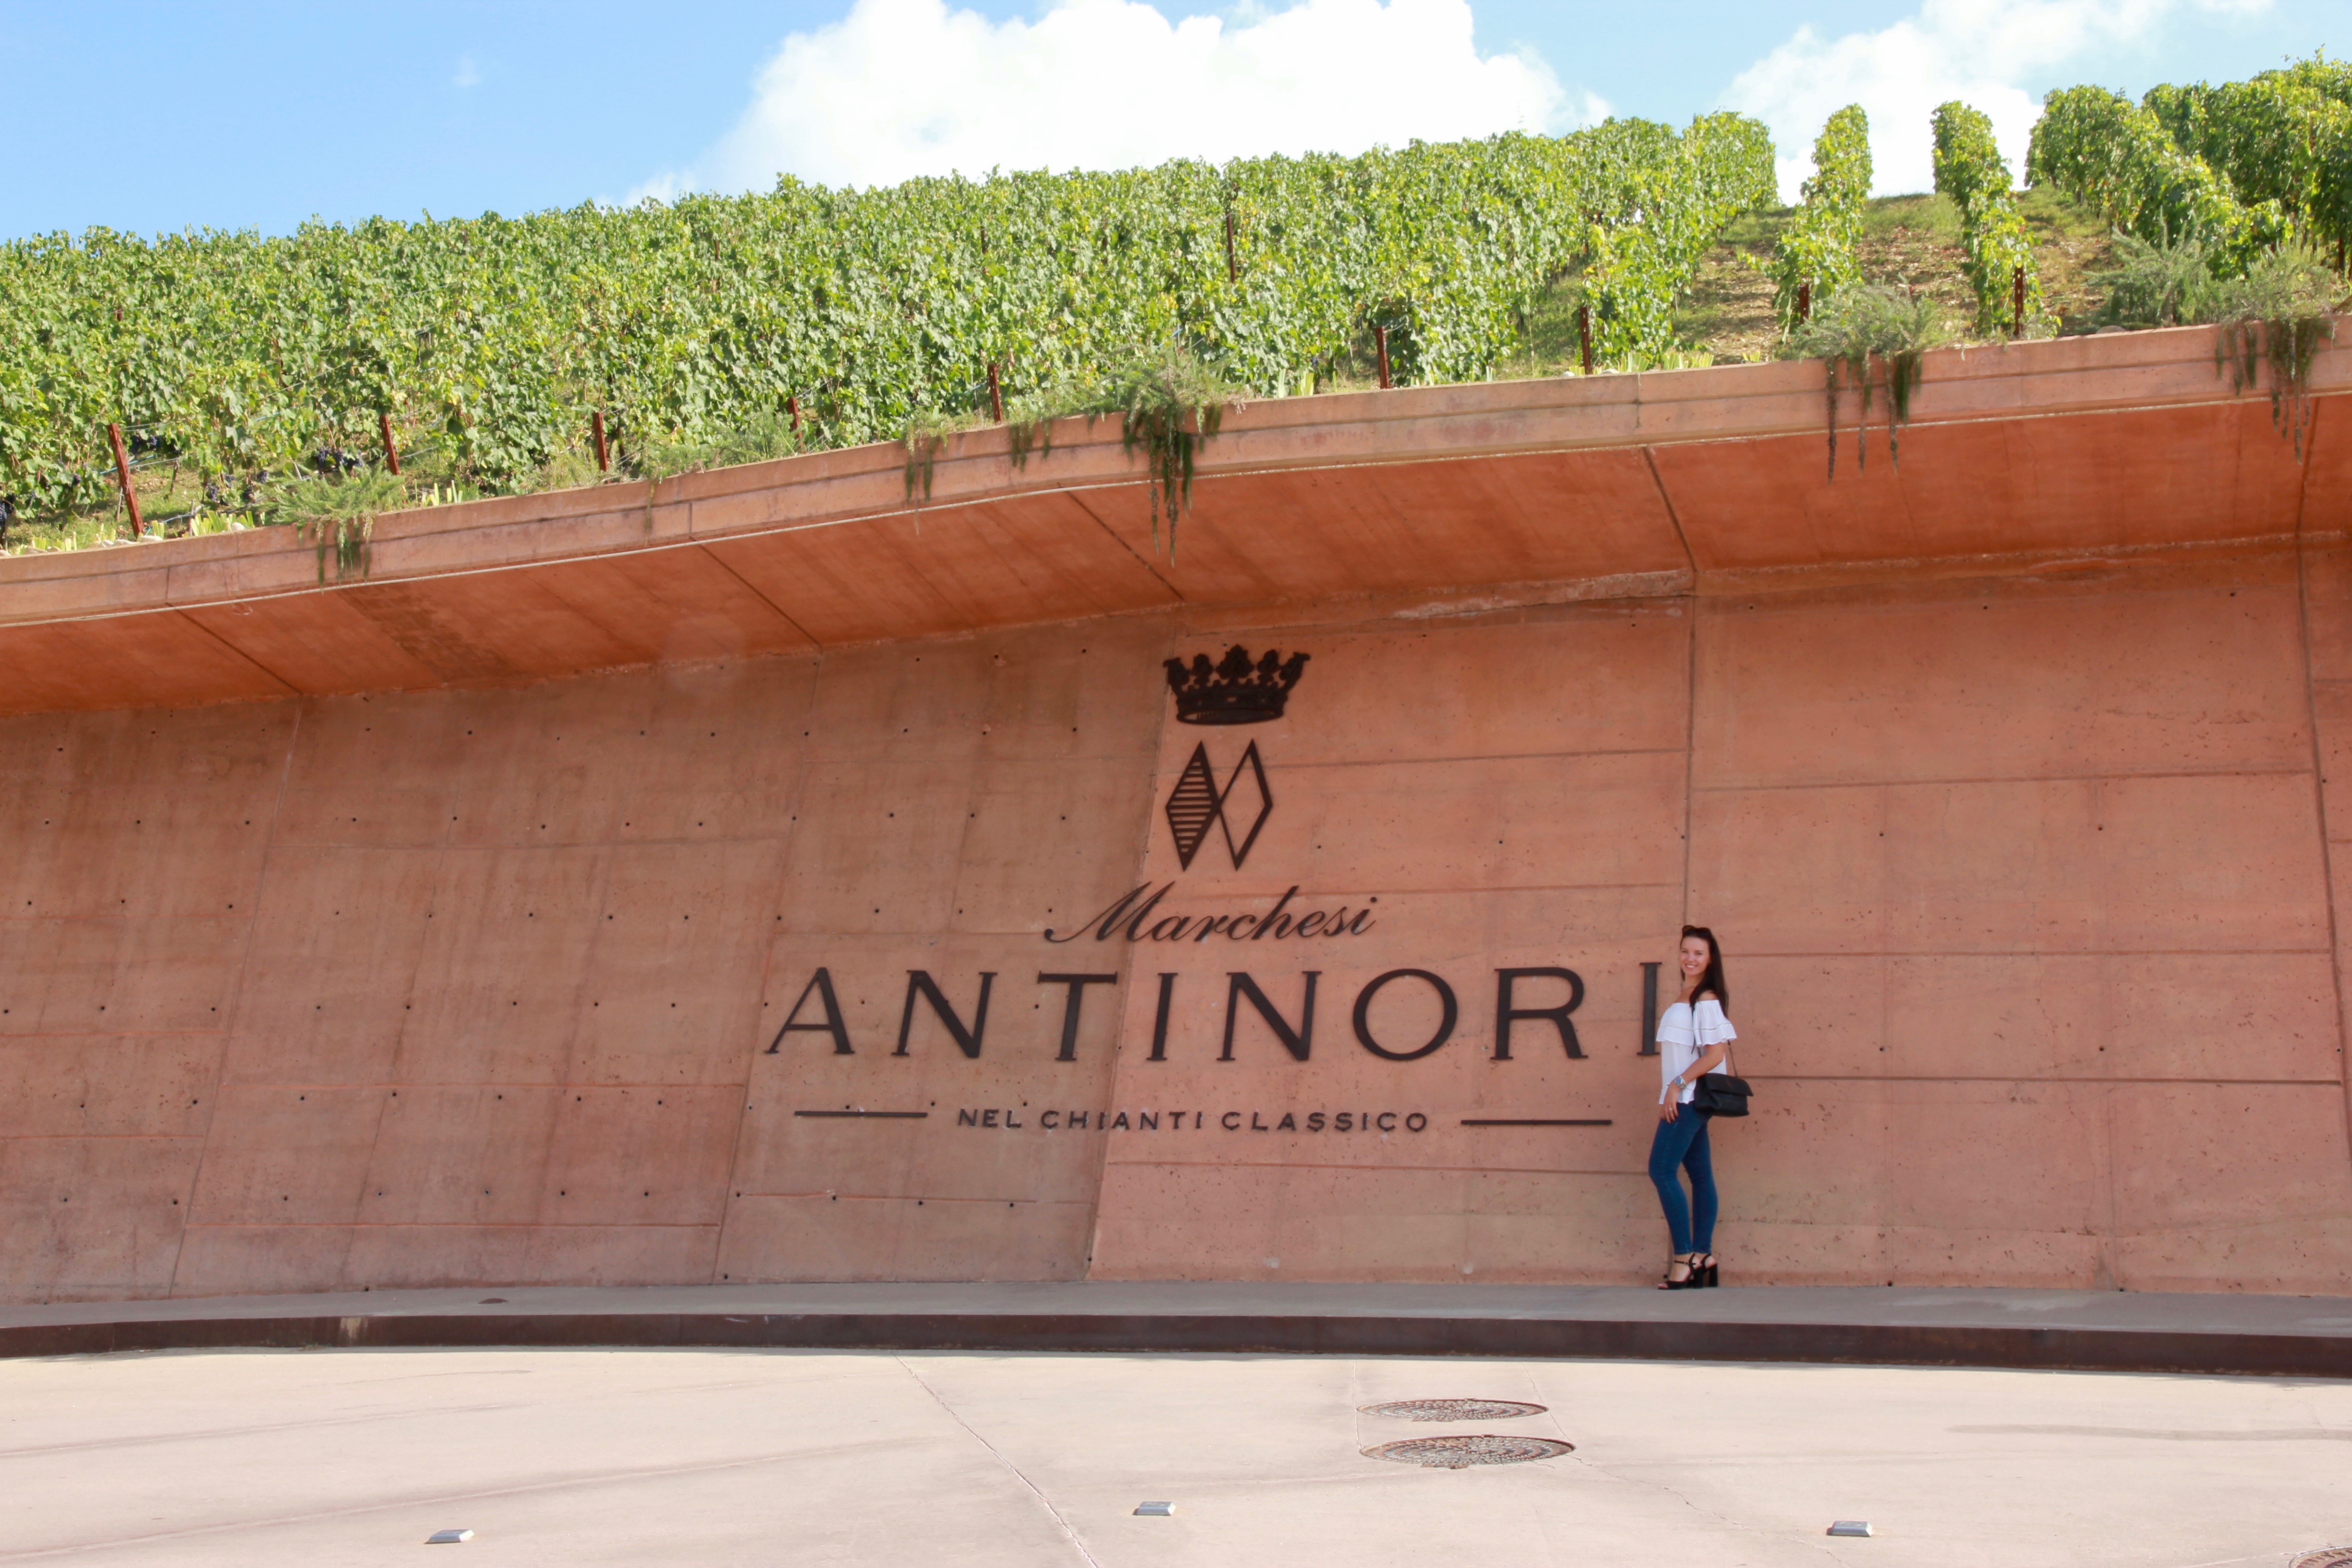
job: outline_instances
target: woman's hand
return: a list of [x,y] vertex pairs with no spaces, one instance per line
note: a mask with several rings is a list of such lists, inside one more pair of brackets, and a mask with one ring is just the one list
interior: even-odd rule
[[1672,1122],[1677,1118],[1677,1100],[1670,1097],[1661,1104],[1659,1118],[1662,1122]]

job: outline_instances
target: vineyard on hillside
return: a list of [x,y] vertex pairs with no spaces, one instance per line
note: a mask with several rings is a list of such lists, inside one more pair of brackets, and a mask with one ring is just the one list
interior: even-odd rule
[[1183,163],[1118,174],[924,180],[863,194],[782,182],[773,194],[478,220],[308,226],[288,238],[205,234],[146,242],[106,233],[17,242],[0,251],[0,485],[18,510],[40,515],[105,500],[104,426],[111,420],[224,491],[271,473],[379,453],[382,428],[454,479],[489,490],[527,487],[585,438],[597,414],[634,467],[663,446],[780,421],[808,447],[901,436],[919,415],[961,415],[1085,382],[1135,353],[1174,342],[1237,391],[1265,397],[1310,390],[1378,330],[1395,379],[1408,383],[1482,379],[1517,341],[1528,303],[1570,267],[1582,268],[1597,354],[1612,364],[1645,363],[1671,347],[1672,307],[1697,258],[1729,217],[1769,199],[1773,151],[1755,121],[1717,114],[1681,131],[1630,121],[1558,139],[1522,136],[1339,157]]
[[[2279,374],[2323,332],[2352,234],[2352,68],[2318,57],[2240,84],[2157,89],[2139,103],[2094,87],[2052,93],[2018,193],[1981,113],[1954,102],[1934,111],[1938,195],[1868,203],[1867,122],[1856,107],[1831,118],[1801,207],[1774,206],[1772,146],[1760,124],[1724,113],[1676,129],[1628,120],[1574,133],[1099,174],[932,180],[856,193],[781,180],[772,193],[479,219],[307,226],[294,235],[52,236],[0,244],[0,547],[92,542],[121,531],[122,468],[164,532],[592,481],[603,469],[643,473],[932,433],[960,424],[1096,407],[1150,364],[1181,365],[1191,400],[1673,365],[1791,352],[1810,317],[1870,298],[1895,299],[1911,328],[1993,337],[2197,319],[2303,321],[2266,338]],[[1914,353],[1924,338],[1864,352]]]

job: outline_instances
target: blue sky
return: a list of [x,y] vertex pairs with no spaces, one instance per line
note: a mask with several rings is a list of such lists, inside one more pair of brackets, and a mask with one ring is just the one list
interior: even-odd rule
[[1240,6],[1130,0],[770,0],[766,3],[372,4],[5,3],[0,16],[10,174],[0,189],[0,237],[104,225],[144,233],[196,226],[285,231],[303,219],[515,212],[680,190],[765,184],[779,167],[838,184],[962,167],[1122,163],[1478,133],[1515,124],[1559,131],[1608,111],[1679,120],[1715,107],[1741,107],[1772,123],[1790,182],[1822,114],[1852,99],[1872,104],[1882,189],[1922,184],[1925,115],[1940,97],[1963,96],[1990,111],[2017,152],[2042,90],[2086,79],[2137,92],[2159,80],[2235,78],[2345,40],[2348,0],[1825,0],[1806,4],[1566,5],[1496,0],[1264,0]]

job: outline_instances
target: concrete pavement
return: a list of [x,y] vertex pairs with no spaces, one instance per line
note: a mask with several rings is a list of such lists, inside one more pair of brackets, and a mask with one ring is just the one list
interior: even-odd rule
[[[772,1351],[171,1352],[0,1363],[0,1563],[678,1563],[1132,1565],[1524,1563],[2147,1568],[2286,1563],[2294,1552],[2352,1540],[2352,1383],[1990,1371],[1320,1357],[827,1353]],[[1523,1432],[1574,1443],[1568,1457],[1506,1467],[1433,1471],[1363,1457],[1374,1444],[1447,1431]],[[1458,1396],[1522,1400],[1549,1407],[1540,1416],[1451,1426],[1411,1424],[1360,1412],[1376,1400]],[[1827,1538],[1837,1518],[1869,1519],[1874,1539]],[[459,1548],[422,1544],[445,1526],[478,1532]],[[1144,1500],[1173,1500],[1173,1518],[1136,1518]]]

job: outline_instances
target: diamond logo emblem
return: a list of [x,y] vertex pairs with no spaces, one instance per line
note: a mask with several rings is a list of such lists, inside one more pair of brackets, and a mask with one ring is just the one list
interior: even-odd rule
[[[1221,787],[1218,783],[1204,742],[1196,746],[1164,808],[1182,868],[1189,869],[1213,826],[1222,833],[1234,869],[1241,868],[1273,808],[1271,791],[1255,742],[1251,742]],[[1244,818],[1248,825],[1236,836],[1237,819]]]

